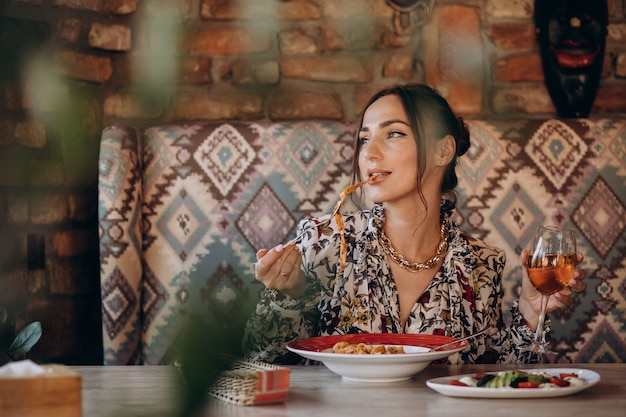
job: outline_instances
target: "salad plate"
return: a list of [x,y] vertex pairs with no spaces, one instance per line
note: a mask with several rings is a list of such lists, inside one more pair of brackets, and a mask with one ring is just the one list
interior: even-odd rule
[[[571,395],[585,390],[596,384],[600,381],[600,375],[593,371],[584,369],[572,368],[543,368],[539,369],[523,369],[524,372],[543,372],[549,375],[558,377],[561,374],[575,374],[585,382],[580,385],[572,385],[565,387],[561,387],[517,388],[509,387],[493,388],[451,385],[450,380],[459,380],[464,377],[471,377],[476,374],[468,374],[442,377],[430,379],[426,382],[428,387],[444,395],[455,397],[486,398],[537,398],[558,397]],[[497,372],[488,372],[491,374],[497,374]]]
[[[424,369],[433,361],[443,359],[463,349],[466,345],[465,340],[454,343],[457,339],[445,336],[413,334],[349,334],[345,335],[321,336],[290,342],[286,348],[305,358],[321,362],[330,370],[348,380],[362,382],[391,382],[405,380],[410,378]],[[383,345],[389,347],[397,347],[402,346],[404,353],[387,354],[370,354],[334,353],[332,349],[337,342],[346,342],[350,344],[362,343],[373,346]],[[431,350],[446,343],[453,343],[440,350]]]

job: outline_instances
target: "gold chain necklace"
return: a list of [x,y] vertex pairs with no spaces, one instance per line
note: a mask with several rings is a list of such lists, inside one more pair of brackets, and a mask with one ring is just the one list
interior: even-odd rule
[[448,249],[447,237],[449,230],[449,225],[447,217],[442,220],[442,223],[440,233],[441,240],[440,241],[435,255],[424,263],[414,262],[415,263],[410,262],[394,249],[389,239],[382,229],[379,237],[379,241],[384,251],[401,267],[411,272],[418,272],[432,268],[436,266]]

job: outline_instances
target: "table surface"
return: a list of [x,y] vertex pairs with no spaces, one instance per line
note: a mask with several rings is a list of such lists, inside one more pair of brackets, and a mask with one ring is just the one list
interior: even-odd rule
[[[356,383],[343,380],[323,366],[292,366],[290,389],[286,403],[256,406],[240,406],[217,400],[209,400],[202,416],[318,416],[357,415],[361,417],[378,416],[432,416],[443,417],[456,415],[505,416],[570,416],[574,413],[581,416],[624,416],[626,408],[626,364],[555,364],[542,366],[548,368],[576,368],[592,370],[600,374],[600,382],[582,392],[564,397],[533,399],[485,399],[449,397],[435,392],[425,385],[428,379],[443,376],[486,371],[497,371],[508,368],[501,365],[474,365],[452,366],[432,365],[408,381],[389,383]],[[83,417],[143,417],[178,416],[177,412],[180,384],[175,368],[163,366],[86,366],[72,368],[83,376]],[[514,366],[520,369],[532,366]]]

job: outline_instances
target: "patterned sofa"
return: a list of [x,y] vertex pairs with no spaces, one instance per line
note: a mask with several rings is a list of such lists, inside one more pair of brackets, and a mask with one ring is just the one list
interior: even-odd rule
[[[249,122],[181,124],[148,127],[110,126],[102,132],[99,165],[99,221],[104,353],[104,364],[158,364],[172,362],[174,341],[179,336],[181,319],[199,312],[207,320],[226,325],[257,301],[261,287],[253,278],[255,250],[289,240],[300,218],[330,212],[348,179],[354,125],[328,121],[299,122]],[[518,290],[522,271],[517,258],[539,223],[551,222],[574,227],[589,275],[587,291],[576,295],[569,309],[552,314],[554,334],[553,346],[559,354],[549,359],[554,362],[626,362],[626,119],[607,118],[564,120],[469,120],[473,143],[459,168],[460,183],[457,219],[468,232],[506,250],[508,260],[505,275],[506,304],[510,304]]]

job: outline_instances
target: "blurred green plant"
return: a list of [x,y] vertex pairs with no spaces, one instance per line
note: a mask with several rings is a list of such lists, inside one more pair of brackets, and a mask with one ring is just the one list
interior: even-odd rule
[[192,310],[177,342],[176,363],[182,377],[178,379],[179,400],[177,417],[193,417],[201,415],[207,415],[204,407],[209,400],[208,391],[223,371],[229,368],[233,361],[245,355],[241,343],[246,321],[252,313],[255,305],[255,300],[250,300],[249,304],[245,304],[236,312],[232,313],[228,320],[220,323],[207,320],[202,311]]
[[[32,349],[32,347],[40,340],[42,333],[42,327],[40,322],[36,321],[29,324],[21,330],[10,344],[0,340],[0,353],[4,354],[11,362],[21,358]],[[0,306],[0,326],[4,326],[7,320],[8,316],[6,308]],[[0,363],[2,362],[2,358],[0,358]]]

